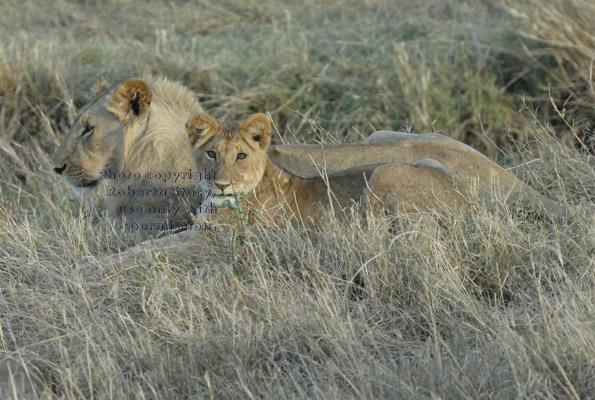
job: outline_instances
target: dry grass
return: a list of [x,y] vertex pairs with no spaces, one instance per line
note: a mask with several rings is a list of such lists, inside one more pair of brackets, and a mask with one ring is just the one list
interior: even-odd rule
[[[153,1],[148,9],[143,2],[28,2],[6,0],[0,4],[0,354],[0,398],[341,398],[589,398],[595,391],[595,230],[587,208],[595,202],[595,165],[592,158],[593,84],[592,78],[594,5],[584,0],[515,1],[495,8],[491,2],[306,1],[301,3],[233,1],[188,3]],[[128,245],[94,199],[74,198],[64,180],[50,173],[48,162],[76,108],[85,102],[87,90],[101,74],[114,81],[148,72],[162,74],[187,84],[200,94],[206,108],[220,119],[236,117],[255,111],[270,111],[282,135],[310,140],[320,135],[319,126],[341,138],[380,129],[411,127],[413,131],[441,130],[496,156],[529,184],[553,199],[578,205],[574,217],[562,224],[505,211],[454,212],[448,215],[351,217],[344,223],[328,217],[324,229],[309,229],[283,224],[275,229],[247,226],[203,236],[191,252],[153,252],[129,262],[102,262]]]

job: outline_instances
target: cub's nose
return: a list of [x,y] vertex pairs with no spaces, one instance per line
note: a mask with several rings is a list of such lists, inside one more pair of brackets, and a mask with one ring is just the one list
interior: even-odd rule
[[61,167],[53,167],[54,172],[55,172],[60,175],[61,175],[66,168],[66,164],[65,164]]
[[230,183],[225,184],[219,183],[215,183],[217,187],[223,191],[226,187],[230,186]]

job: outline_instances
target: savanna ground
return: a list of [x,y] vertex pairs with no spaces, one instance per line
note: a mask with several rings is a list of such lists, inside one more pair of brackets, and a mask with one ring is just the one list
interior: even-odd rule
[[[243,0],[74,2],[1,0],[0,7],[0,398],[128,399],[231,398],[592,398],[595,388],[595,228],[585,220],[595,200],[594,125],[595,2],[585,0],[445,1],[334,0],[272,1]],[[48,161],[78,108],[89,98],[89,88],[101,75],[113,82],[150,73],[181,81],[197,93],[206,109],[218,119],[241,118],[252,112],[270,112],[278,133],[288,141],[355,141],[378,129],[442,132],[478,148],[550,198],[578,206],[568,222],[541,220],[511,210],[491,211],[478,204],[473,213],[430,214],[351,217],[344,224],[330,217],[323,230],[281,224],[277,229],[247,226],[207,235],[193,253],[175,257],[157,251],[127,264],[97,262],[129,245],[92,199],[76,197],[62,178],[50,172]]]

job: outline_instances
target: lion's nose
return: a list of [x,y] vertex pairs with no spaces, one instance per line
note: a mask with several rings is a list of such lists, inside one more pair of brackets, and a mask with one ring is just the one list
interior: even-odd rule
[[55,172],[60,175],[61,175],[66,168],[66,164],[65,164],[61,167],[55,167],[53,168],[54,172]]
[[220,183],[216,183],[216,186],[223,191],[226,187],[230,186],[230,183],[224,184]]

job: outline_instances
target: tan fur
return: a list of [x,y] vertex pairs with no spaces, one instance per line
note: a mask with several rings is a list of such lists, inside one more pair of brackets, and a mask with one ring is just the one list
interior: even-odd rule
[[140,79],[130,79],[117,87],[107,103],[106,108],[116,116],[123,125],[129,125],[137,121],[142,121],[144,116],[147,114],[152,98],[152,92],[147,83]]
[[[131,79],[109,88],[105,81],[100,81],[96,87],[102,91],[90,103],[83,107],[72,128],[51,160],[53,169],[64,176],[73,187],[88,188],[97,186],[99,171],[110,169],[114,173],[130,171],[139,173],[142,178],[137,180],[108,180],[107,185],[113,185],[117,189],[130,187],[134,189],[160,188],[173,185],[154,180],[146,180],[146,172],[179,172],[194,168],[186,130],[186,122],[190,116],[203,111],[192,92],[181,85],[163,78],[150,78],[143,79]],[[166,204],[168,199],[153,197],[110,196],[106,198],[112,214],[118,214],[121,206],[145,206]],[[127,220],[139,222],[159,220],[159,216],[143,214],[129,215]],[[176,181],[175,186],[192,187],[196,183],[190,179]],[[91,127],[93,132],[84,134]],[[188,219],[188,214],[179,218]]]
[[[484,201],[491,202],[495,196],[509,202],[516,200],[525,200],[538,211],[557,217],[564,217],[567,211],[565,207],[538,194],[511,174],[468,146],[438,134],[415,135],[393,132],[378,135],[366,144],[330,146],[280,146],[267,154],[270,132],[270,120],[261,114],[250,117],[235,131],[220,127],[211,117],[203,115],[195,117],[188,123],[189,133],[193,137],[195,157],[198,166],[217,170],[217,179],[208,182],[210,189],[219,196],[218,202],[235,193],[248,193],[253,196],[247,201],[251,206],[264,205],[269,212],[285,207],[302,218],[315,217],[325,206],[339,211],[365,196],[372,204],[407,211],[452,207],[467,204],[471,193],[478,192]],[[319,169],[307,176],[299,176],[293,171],[308,172],[306,155]],[[257,143],[252,140],[254,130],[260,132],[264,142]],[[209,121],[207,129],[201,129],[195,121]],[[216,151],[217,160],[209,159],[207,151]],[[238,153],[244,153],[248,156],[243,160],[237,160]],[[328,177],[319,175],[326,164]],[[284,156],[280,162],[272,161],[280,154]]]
[[[412,209],[454,206],[464,201],[464,197],[456,187],[456,178],[437,162],[428,161],[412,165],[397,163],[382,165],[371,165],[349,169],[329,177],[301,178],[280,168],[271,161],[266,152],[270,139],[271,125],[267,117],[261,113],[248,118],[237,131],[220,126],[209,116],[199,115],[192,118],[187,126],[194,145],[195,159],[198,167],[216,170],[216,178],[206,183],[217,196],[215,201],[222,202],[237,193],[247,193],[251,196],[245,201],[259,219],[274,218],[277,213],[288,210],[303,220],[316,219],[323,209],[329,207],[338,212],[367,196],[372,203],[395,209]],[[247,155],[243,160],[237,157],[243,154]],[[216,154],[216,160],[208,154]],[[265,213],[260,213],[264,207]]]
[[[421,160],[432,160],[438,163],[442,172],[451,177],[456,178],[458,190],[470,189],[487,202],[498,202],[497,197],[503,197],[502,201],[510,205],[521,202],[542,216],[563,219],[569,214],[569,207],[551,200],[540,194],[476,150],[462,143],[443,135],[435,133],[414,134],[390,131],[377,131],[363,143],[344,145],[323,145],[271,146],[268,153],[272,161],[292,174],[305,178],[318,176],[321,168],[330,176],[350,168],[359,167],[376,164],[388,164],[396,162],[406,165],[428,168],[428,163],[420,163]],[[393,172],[394,178],[402,181],[403,177],[401,173]],[[420,190],[425,185],[420,184]],[[384,175],[388,174],[385,168]]]

